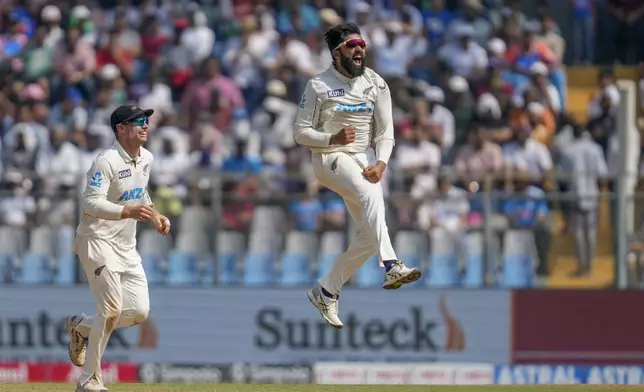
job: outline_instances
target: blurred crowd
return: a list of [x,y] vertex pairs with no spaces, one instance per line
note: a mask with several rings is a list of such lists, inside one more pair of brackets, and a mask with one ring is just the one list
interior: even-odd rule
[[[392,227],[429,229],[438,225],[454,232],[481,225],[482,203],[467,193],[493,189],[521,196],[494,204],[494,212],[505,217],[509,225],[534,229],[545,258],[552,233],[545,194],[559,185],[549,179],[571,139],[587,140],[601,147],[603,160],[614,158],[615,108],[620,98],[610,71],[601,72],[597,94],[589,105],[589,133],[574,132],[581,126],[566,114],[566,75],[561,66],[568,46],[548,4],[537,0],[534,18],[523,13],[520,0],[381,0],[377,1],[337,0],[133,1],[0,1],[0,131],[3,185],[8,192],[0,202],[0,224],[13,226],[74,224],[76,217],[74,200],[84,186],[84,175],[98,152],[115,140],[107,120],[114,107],[130,102],[154,109],[147,148],[156,156],[150,182],[158,206],[171,216],[179,216],[185,205],[206,205],[212,201],[210,173],[225,173],[223,227],[242,230],[252,220],[253,198],[295,194],[303,196],[289,205],[294,228],[305,232],[344,227],[344,207],[339,200],[318,187],[311,175],[308,149],[294,145],[292,130],[299,100],[307,79],[330,66],[331,57],[322,37],[326,29],[344,20],[358,23],[368,44],[367,64],[382,76],[392,89],[397,143],[385,186],[389,195],[409,195],[400,201],[392,197]],[[609,47],[635,42],[644,23],[627,14],[629,2],[606,0],[609,13],[595,21],[606,33],[597,38]],[[596,58],[593,15],[598,13],[596,0],[571,0],[575,62],[591,62]],[[621,60],[620,53],[601,53],[608,61]],[[488,174],[496,174],[494,182],[483,181]],[[638,50],[633,61],[643,60]],[[566,190],[579,189],[573,183]]]

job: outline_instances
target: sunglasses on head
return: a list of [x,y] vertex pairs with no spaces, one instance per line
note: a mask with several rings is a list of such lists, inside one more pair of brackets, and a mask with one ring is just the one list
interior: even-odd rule
[[138,118],[124,122],[122,123],[125,124],[130,123],[130,122],[135,126],[143,126],[148,124],[148,118],[146,117],[140,117]]
[[350,49],[356,48],[357,47],[366,48],[366,42],[364,39],[360,38],[354,38],[343,42],[338,45],[335,49],[337,49],[341,47],[341,46],[345,46]]

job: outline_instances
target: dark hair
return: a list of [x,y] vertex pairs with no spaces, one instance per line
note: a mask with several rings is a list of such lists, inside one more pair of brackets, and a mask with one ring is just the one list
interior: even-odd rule
[[355,23],[347,22],[335,26],[331,28],[324,34],[325,40],[330,51],[332,51],[340,44],[345,41],[346,37],[353,34],[361,34],[359,27]]

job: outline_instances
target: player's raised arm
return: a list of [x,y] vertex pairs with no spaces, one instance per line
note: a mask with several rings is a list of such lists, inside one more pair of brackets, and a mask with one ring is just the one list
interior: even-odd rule
[[309,147],[328,147],[330,143],[331,134],[318,131],[316,128],[319,118],[320,103],[317,94],[313,85],[313,80],[309,80],[301,99],[296,117],[294,132],[294,139],[297,144]]
[[111,220],[117,220],[122,219],[122,215],[124,210],[124,206],[108,201],[107,196],[111,181],[113,180],[113,172],[109,162],[102,155],[96,158],[87,174],[87,184],[84,192],[82,196],[82,209],[84,213],[96,218]]
[[391,96],[390,90],[384,80],[378,78],[376,82],[378,91],[378,96],[374,111],[374,141],[377,161],[387,164],[393,150],[394,144],[394,131]]

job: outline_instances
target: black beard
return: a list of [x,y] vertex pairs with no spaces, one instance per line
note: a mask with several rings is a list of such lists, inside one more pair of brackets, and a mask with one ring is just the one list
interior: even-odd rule
[[362,57],[362,61],[360,66],[356,66],[353,61],[353,59],[349,57],[345,57],[345,56],[341,54],[341,65],[352,77],[356,77],[361,76],[364,72],[365,68],[364,57]]

